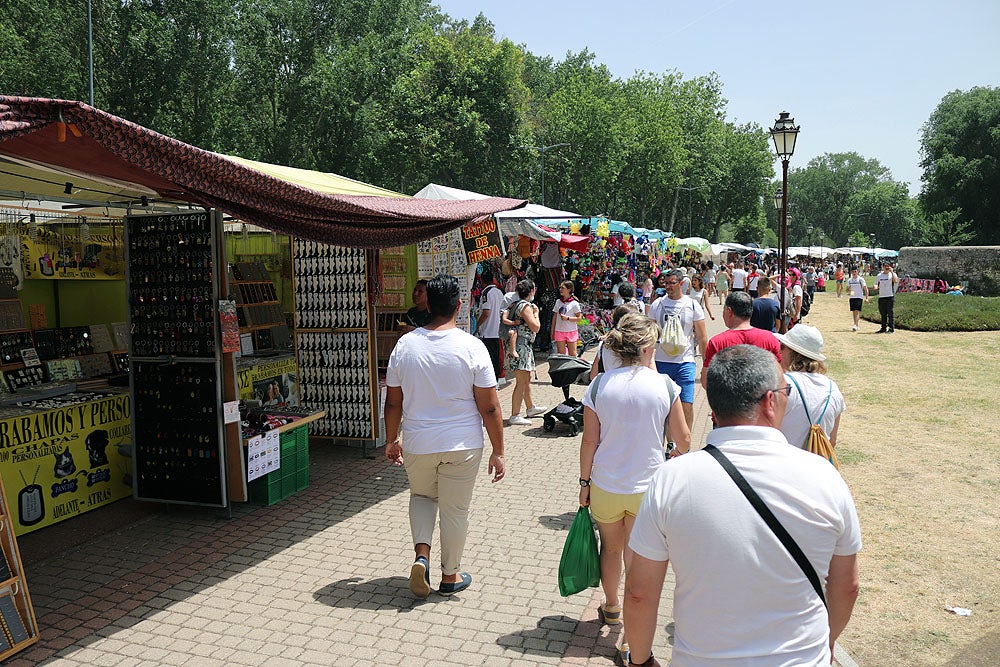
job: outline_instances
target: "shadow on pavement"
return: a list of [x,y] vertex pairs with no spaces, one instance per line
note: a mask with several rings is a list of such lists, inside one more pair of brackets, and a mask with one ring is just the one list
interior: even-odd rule
[[[218,510],[178,505],[156,505],[127,517],[113,504],[94,512],[94,517],[112,523],[115,529],[66,540],[60,524],[18,538],[29,558],[23,562],[37,619],[40,642],[6,662],[15,666],[39,664],[85,646],[117,630],[140,623],[145,615],[188,599],[369,508],[408,489],[405,472],[379,459],[363,458],[359,449],[339,446],[310,447],[310,486],[272,506],[234,503],[231,518]],[[350,604],[378,608],[380,604],[402,609],[412,607],[414,602],[404,578],[377,579],[390,591],[387,603],[365,589],[373,582],[336,584],[327,595],[332,601],[343,595],[356,595]],[[148,605],[159,595],[168,596],[154,607]]]
[[363,609],[377,611],[389,609],[395,609],[402,613],[406,613],[417,607],[438,602],[442,602],[448,599],[437,594],[433,590],[427,599],[416,599],[409,590],[408,579],[402,576],[395,576],[366,580],[357,577],[336,581],[315,592],[313,597],[317,602],[337,608]]
[[539,523],[543,526],[555,530],[568,530],[576,515],[576,511],[572,512],[567,512],[561,515],[556,516],[552,515],[539,516]]
[[563,615],[542,617],[534,628],[526,629],[500,636],[496,640],[497,644],[505,649],[531,655],[560,657],[569,655],[566,651],[571,648],[570,644],[579,626],[587,624]]

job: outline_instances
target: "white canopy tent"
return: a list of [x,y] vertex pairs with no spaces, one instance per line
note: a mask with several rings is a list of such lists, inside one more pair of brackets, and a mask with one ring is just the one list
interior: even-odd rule
[[822,246],[793,246],[788,248],[788,257],[794,257],[803,256],[812,258],[813,257],[824,258],[837,252],[834,249]]
[[[560,220],[583,218],[579,214],[554,209],[536,204],[529,203],[517,211],[504,211],[493,215],[500,227],[501,234],[505,237],[522,236],[545,241],[560,241],[562,237],[561,232],[542,229],[536,221],[544,223],[545,219]],[[414,194],[415,198],[446,200],[476,200],[489,198],[489,196],[474,192],[431,183]]]

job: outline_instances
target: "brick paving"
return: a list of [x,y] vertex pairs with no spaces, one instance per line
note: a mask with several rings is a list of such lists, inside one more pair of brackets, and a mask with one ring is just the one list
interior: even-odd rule
[[[577,508],[578,439],[561,426],[546,434],[537,418],[530,427],[505,427],[508,475],[500,484],[490,485],[484,469],[477,485],[464,566],[476,578],[471,588],[448,599],[433,593],[427,600],[415,600],[408,591],[407,578],[412,557],[407,515],[408,494],[404,470],[387,465],[378,450],[375,458],[363,459],[358,448],[311,446],[311,484],[307,489],[271,507],[237,504],[230,519],[217,512],[185,507],[163,507],[95,539],[25,562],[26,576],[40,627],[40,643],[9,659],[4,665],[337,665],[454,665],[459,666],[610,665],[618,632],[599,625],[596,611],[602,597],[599,588],[564,599],[557,593],[556,572],[565,535]],[[670,653],[673,574],[666,582],[654,652],[664,665]],[[536,402],[553,405],[562,399],[561,390],[550,386],[543,363],[533,390]],[[696,401],[695,447],[702,446],[708,426],[708,405],[699,386]],[[500,391],[505,414],[509,411],[510,385]],[[709,328],[713,334],[722,328],[719,315]],[[572,394],[580,399],[583,387],[573,387]],[[104,510],[113,522],[114,507]],[[432,571],[433,587],[441,574]]]

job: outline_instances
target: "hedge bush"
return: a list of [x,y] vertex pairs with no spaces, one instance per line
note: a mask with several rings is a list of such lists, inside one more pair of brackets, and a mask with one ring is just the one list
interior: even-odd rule
[[[932,293],[901,293],[896,295],[894,312],[896,328],[901,329],[921,331],[977,331],[1000,330],[1000,297],[957,296]],[[863,306],[862,316],[865,320],[880,324],[881,318],[878,309],[877,292],[872,294],[871,301]]]

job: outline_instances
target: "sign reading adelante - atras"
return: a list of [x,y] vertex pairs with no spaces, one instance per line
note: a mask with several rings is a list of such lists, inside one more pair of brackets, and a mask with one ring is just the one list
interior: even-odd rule
[[462,228],[463,246],[467,256],[467,261],[470,266],[483,261],[503,257],[502,240],[495,218],[489,218],[484,220],[467,225]]

